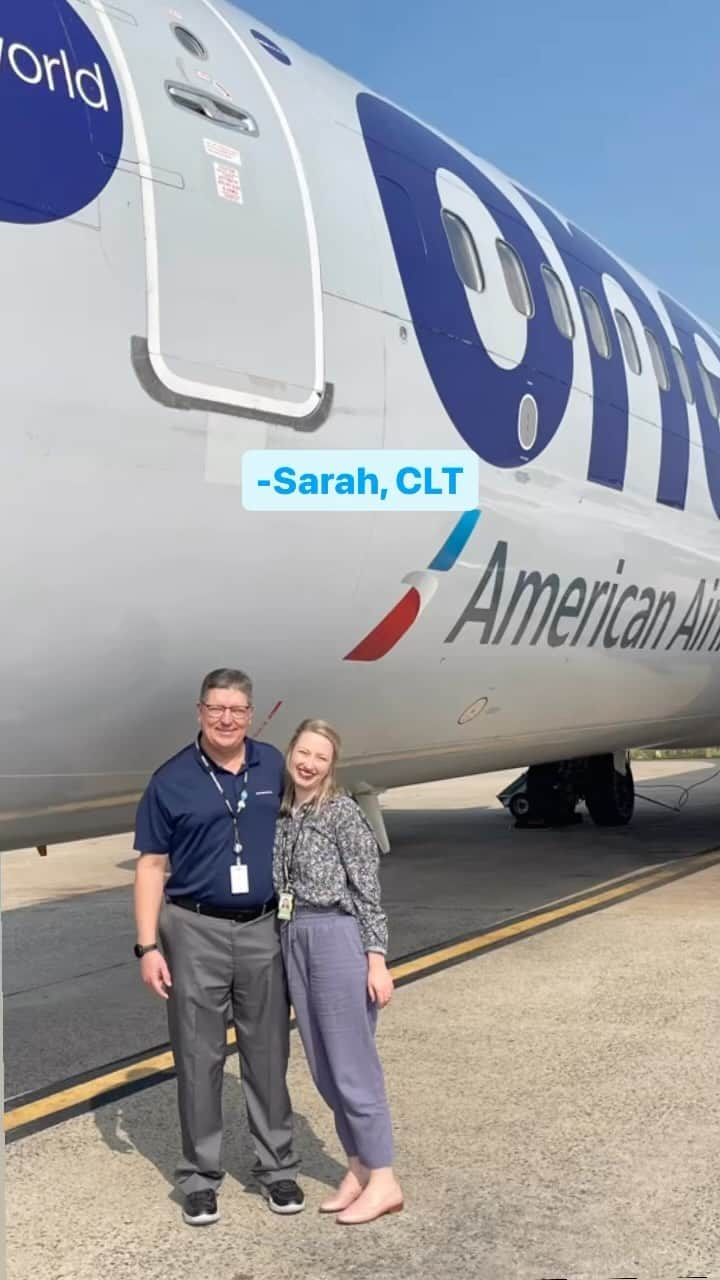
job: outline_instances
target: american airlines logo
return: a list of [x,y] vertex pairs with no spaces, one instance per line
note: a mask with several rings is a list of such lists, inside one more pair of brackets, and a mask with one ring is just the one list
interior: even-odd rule
[[[444,641],[452,645],[467,628],[480,645],[527,646],[651,650],[680,648],[686,652],[720,653],[720,578],[697,580],[689,603],[685,603],[686,593],[629,580],[625,559],[618,560],[613,574],[592,581],[579,574],[567,580],[560,572],[513,567],[508,541],[500,539],[495,546],[465,607]],[[385,657],[409,630],[435,592],[438,572],[451,570],[476,525],[480,512],[469,512],[460,521],[429,571],[407,575],[404,581],[413,584],[400,601],[344,660],[370,662]]]
[[[527,191],[496,174],[398,108],[367,93],[357,95],[358,115],[417,343],[434,389],[450,421],[469,447],[491,467],[520,470],[541,456],[566,422],[590,419],[586,480],[621,493],[625,487],[631,432],[652,434],[652,457],[657,459],[656,502],[681,513],[685,509],[689,484],[691,438],[699,439],[709,499],[720,518],[720,342],[716,334],[667,295],[645,285],[611,253]],[[511,584],[507,544],[499,542],[467,607],[445,640],[450,645],[467,629],[484,644],[674,648],[720,652],[720,582],[701,580],[685,615],[679,595],[637,583],[622,585],[625,563],[618,564],[617,580],[563,582],[558,574],[523,569]],[[403,578],[406,589],[391,610],[345,656],[347,661],[374,662],[387,656],[418,620],[457,558],[455,553]],[[524,279],[526,306],[513,299],[513,337],[505,351],[497,336],[493,303],[474,306],[485,288],[480,253],[469,226],[475,220],[479,242],[489,254],[502,244],[515,260]],[[631,316],[644,353],[631,362],[618,320]],[[466,269],[459,267],[447,228],[448,218],[465,227]],[[553,276],[567,307],[565,325],[559,323],[547,277]],[[462,548],[473,527],[469,511],[448,540]]]
[[63,47],[54,54],[35,52],[30,46],[16,41],[10,44],[6,36],[0,36],[0,75],[12,74],[20,81],[30,87],[39,87],[81,102],[91,109],[109,112],[108,96],[101,67],[96,61],[91,68],[73,69],[69,55]]
[[358,662],[373,662],[385,657],[411,628],[432,599],[437,589],[441,575],[446,575],[453,569],[475,530],[481,515],[480,509],[467,511],[458,519],[449,536],[434,556],[425,570],[410,572],[403,580],[408,589],[397,603],[365,637],[346,655],[344,660]]
[[452,644],[469,624],[481,628],[474,634],[481,645],[520,645],[564,647],[655,649],[720,652],[720,579],[697,579],[690,602],[684,605],[678,591],[627,580],[626,563],[622,558],[606,579],[591,581],[580,575],[567,580],[555,571],[544,573],[538,568],[511,570],[508,542],[499,539],[466,606],[444,641]]

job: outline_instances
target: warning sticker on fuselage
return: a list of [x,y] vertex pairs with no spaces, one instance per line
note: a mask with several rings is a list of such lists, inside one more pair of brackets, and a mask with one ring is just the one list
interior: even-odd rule
[[205,138],[203,140],[206,153],[213,158],[224,161],[228,163],[240,166],[242,163],[242,157],[240,152],[236,149],[217,141]]
[[238,204],[243,204],[243,198],[239,171],[233,167],[215,162],[214,167],[217,192],[220,198]]

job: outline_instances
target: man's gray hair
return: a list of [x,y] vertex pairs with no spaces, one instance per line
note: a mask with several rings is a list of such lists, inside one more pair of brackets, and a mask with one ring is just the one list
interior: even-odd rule
[[212,671],[206,675],[202,683],[200,694],[200,701],[205,702],[210,689],[236,689],[245,693],[250,704],[252,703],[253,689],[252,682],[249,676],[241,670],[230,668],[220,668]]

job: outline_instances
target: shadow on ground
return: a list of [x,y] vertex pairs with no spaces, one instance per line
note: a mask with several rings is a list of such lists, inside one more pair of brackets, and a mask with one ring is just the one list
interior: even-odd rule
[[[156,1168],[169,1186],[169,1198],[177,1199],[173,1186],[174,1170],[180,1155],[180,1139],[174,1083],[153,1092],[155,1124],[141,1123],[142,1111],[133,1105],[133,1098],[112,1105],[100,1107],[94,1114],[95,1123],[106,1145],[115,1153],[141,1156]],[[248,1128],[244,1098],[240,1081],[235,1075],[226,1072],[224,1077],[223,1106],[225,1123],[224,1162],[227,1177],[237,1180],[248,1193],[260,1194],[253,1174],[254,1154]],[[295,1136],[303,1175],[330,1187],[336,1187],[345,1172],[344,1167],[330,1154],[304,1115],[295,1113]]]

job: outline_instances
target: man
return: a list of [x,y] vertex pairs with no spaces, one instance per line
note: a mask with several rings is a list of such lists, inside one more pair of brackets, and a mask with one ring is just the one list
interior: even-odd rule
[[302,1211],[305,1197],[294,1179],[299,1165],[293,1150],[292,1113],[285,1080],[289,1053],[289,1006],[281,957],[272,876],[274,832],[283,788],[283,759],[277,748],[247,738],[253,710],[251,681],[241,670],[218,669],[205,676],[197,709],[200,731],[197,740],[162,765],[153,776],[138,808],[135,847],[140,854],[135,881],[136,948],[143,981],[168,1003],[169,1032],[176,1065],[183,1160],[176,1179],[185,1199],[183,1218],[189,1225],[204,1225],[218,1220],[216,1191],[221,1181],[222,1114],[221,1097],[228,1016],[231,1012],[236,1029],[249,1126],[257,1158],[254,1170],[272,1211],[285,1214]]

